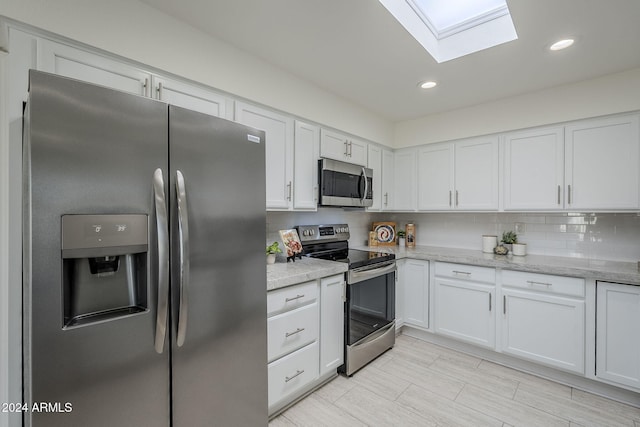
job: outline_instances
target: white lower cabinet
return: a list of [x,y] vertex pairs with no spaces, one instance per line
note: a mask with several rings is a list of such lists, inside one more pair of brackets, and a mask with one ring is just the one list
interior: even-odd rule
[[320,310],[320,375],[336,372],[338,367],[342,365],[344,360],[344,322],[345,282],[343,274],[321,279],[320,282],[320,293],[321,297]]
[[585,304],[584,297],[585,283],[583,279],[509,271],[504,271],[502,282],[502,352],[550,366],[581,374],[585,374]]
[[635,286],[616,283],[597,282],[596,287],[597,312],[596,319],[596,378],[619,385],[630,387],[636,390],[640,390],[640,336],[638,332],[638,325],[640,325],[640,286]]
[[318,344],[315,340],[313,343],[280,359],[269,364],[268,369],[268,402],[271,414],[271,408],[280,402],[296,396],[296,392],[300,392],[307,385],[314,380],[318,378],[319,372],[319,361]]
[[434,290],[435,329],[436,333],[492,349],[495,347],[496,308],[495,297],[495,270],[491,268],[436,262]]
[[343,364],[344,345],[344,313],[345,283],[343,273],[271,291],[267,295],[267,306],[268,390],[269,414],[272,415],[333,376],[337,374],[337,368]]
[[428,328],[429,310],[429,262],[420,260],[406,259],[400,266],[398,272],[398,279],[403,296],[399,296],[403,299],[402,309],[403,323],[410,326],[415,326],[423,328]]

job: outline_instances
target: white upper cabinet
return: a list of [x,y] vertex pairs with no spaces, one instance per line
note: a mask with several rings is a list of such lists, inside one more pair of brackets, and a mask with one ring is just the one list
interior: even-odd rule
[[498,151],[499,143],[497,135],[488,137],[476,138],[449,143],[424,146],[418,149],[418,209],[426,211],[433,210],[498,210],[498,168],[499,160]]
[[368,150],[368,160],[367,167],[373,170],[373,205],[366,210],[373,211],[380,211],[382,207],[382,148],[374,145],[369,145]]
[[498,210],[499,186],[498,182],[499,172],[499,157],[498,153],[499,141],[497,136],[490,136],[455,142],[455,185],[454,204],[457,210]]
[[44,71],[130,93],[145,96],[149,96],[151,80],[151,74],[121,62],[48,40],[42,39],[38,51],[38,69]]
[[640,153],[639,122],[638,115],[627,115],[615,117],[589,120],[565,127],[565,160],[566,209],[635,209],[639,208],[639,177]]
[[549,210],[564,209],[564,131],[562,127],[547,128],[507,133],[504,139],[504,210]]
[[229,119],[232,119],[232,110],[228,111],[227,106],[233,102],[233,101],[217,93],[198,86],[189,84],[176,80],[163,77],[153,76],[153,97],[173,105],[207,114],[212,116]]
[[382,151],[382,204],[381,209],[384,211],[392,211],[394,206],[393,201],[394,181],[395,177],[394,168],[394,152],[390,150],[384,149]]
[[317,210],[318,192],[318,168],[320,127],[300,121],[295,121],[294,151],[293,208],[296,210],[309,210],[313,211]]
[[391,210],[391,200],[393,189],[393,151],[374,145],[369,143],[368,150],[368,168],[373,169],[373,205],[367,210],[372,211]]
[[292,118],[265,109],[241,102],[235,102],[235,118],[237,122],[265,131],[266,177],[266,209],[287,210],[292,207],[293,191],[293,156],[294,122]]
[[367,166],[367,145],[365,142],[352,138],[340,133],[324,129],[322,129],[321,134],[320,157],[327,158],[352,163],[363,166]]
[[417,194],[416,190],[417,184],[417,172],[416,149],[403,149],[397,150],[394,154],[394,179],[393,206],[394,210],[405,211],[414,211],[417,207]]
[[439,144],[429,145],[419,148],[418,153],[418,176],[419,180],[418,187],[418,210],[446,210],[453,209],[454,175],[454,151],[453,144],[447,144]]

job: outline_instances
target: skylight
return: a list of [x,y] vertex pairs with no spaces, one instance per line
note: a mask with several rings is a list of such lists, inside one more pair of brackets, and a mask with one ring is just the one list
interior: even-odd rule
[[378,0],[431,55],[436,61],[440,63],[517,39],[517,35],[505,0]]

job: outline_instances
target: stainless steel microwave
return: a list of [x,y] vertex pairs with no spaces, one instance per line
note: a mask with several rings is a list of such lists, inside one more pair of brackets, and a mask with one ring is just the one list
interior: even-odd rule
[[329,159],[320,159],[318,168],[319,182],[319,206],[325,206],[348,207],[368,207],[373,205],[373,186],[372,169],[367,168],[357,165]]

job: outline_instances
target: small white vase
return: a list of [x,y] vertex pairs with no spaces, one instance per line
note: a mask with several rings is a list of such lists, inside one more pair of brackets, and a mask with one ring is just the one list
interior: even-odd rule
[[398,238],[398,243],[399,247],[405,247],[405,238]]
[[512,251],[513,255],[518,256],[525,256],[526,254],[526,244],[522,243],[515,243],[511,246],[513,246]]
[[267,254],[266,258],[267,260],[267,264],[274,264],[276,260],[276,254]]

